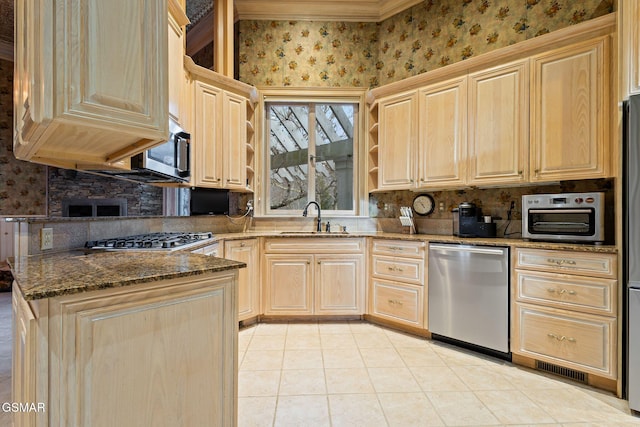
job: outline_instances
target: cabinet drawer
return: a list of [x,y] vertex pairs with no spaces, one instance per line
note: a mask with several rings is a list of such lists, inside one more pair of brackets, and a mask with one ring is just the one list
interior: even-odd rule
[[563,273],[579,274],[602,277],[616,278],[617,272],[617,256],[614,254],[609,254],[548,250],[528,249],[516,248],[516,268]]
[[423,288],[419,286],[406,285],[389,283],[383,281],[373,280],[372,304],[371,302],[372,314],[389,319],[396,322],[418,327],[423,327]]
[[616,318],[610,318],[539,307],[516,303],[516,321],[513,352],[518,353],[541,360],[570,367],[582,371],[593,373],[615,379],[615,354],[616,340],[615,336],[616,326]]
[[411,259],[387,257],[388,256],[372,255],[372,274],[375,277],[391,280],[395,280],[422,285],[424,284],[424,260],[420,259]]
[[533,272],[523,270],[516,270],[515,277],[517,288],[516,298],[520,301],[534,303],[580,311],[613,316],[615,312],[617,293],[617,281],[612,279],[594,278],[581,276],[551,273]]
[[372,242],[372,253],[377,254],[393,256],[400,256],[407,257],[424,258],[425,254],[425,242],[421,241],[385,240],[387,239],[374,239]]
[[281,238],[274,238],[265,240],[265,252],[272,253],[309,253],[313,254],[324,253],[334,254],[335,253],[363,253],[364,246],[363,239],[359,238],[333,238],[329,237],[317,238],[296,238],[285,237]]

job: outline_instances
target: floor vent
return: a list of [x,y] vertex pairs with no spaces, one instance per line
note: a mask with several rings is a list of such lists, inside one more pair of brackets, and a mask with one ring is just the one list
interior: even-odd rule
[[588,383],[588,374],[568,368],[541,361],[536,361],[536,369],[557,375],[571,380],[580,382],[586,384]]

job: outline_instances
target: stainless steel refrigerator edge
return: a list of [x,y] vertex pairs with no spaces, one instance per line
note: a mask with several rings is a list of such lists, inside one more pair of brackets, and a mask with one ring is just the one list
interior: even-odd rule
[[504,354],[509,353],[509,249],[504,247],[477,246],[450,244],[433,244],[429,244],[428,294],[429,331],[434,334],[482,347]]
[[636,411],[640,411],[640,96],[632,96],[623,106],[623,121],[624,133],[623,156],[624,160],[623,181],[624,194],[623,231],[624,240],[623,244],[624,284],[626,311],[624,315],[626,322],[626,372],[627,394],[630,408]]

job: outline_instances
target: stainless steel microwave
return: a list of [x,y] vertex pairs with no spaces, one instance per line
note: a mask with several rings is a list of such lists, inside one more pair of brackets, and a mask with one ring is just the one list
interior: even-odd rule
[[131,170],[113,170],[91,171],[94,173],[148,184],[181,183],[187,183],[190,179],[190,135],[182,130],[176,123],[170,120],[169,127],[170,135],[169,140],[132,157],[131,158]]
[[522,238],[534,240],[568,241],[602,243],[605,239],[605,230],[604,193],[598,192],[591,193],[570,193],[526,195],[522,196]]

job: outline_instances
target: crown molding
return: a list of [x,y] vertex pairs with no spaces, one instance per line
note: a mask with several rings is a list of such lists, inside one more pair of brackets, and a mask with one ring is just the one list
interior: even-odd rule
[[13,62],[14,60],[14,47],[13,43],[8,42],[0,40],[0,59],[9,61]]
[[312,0],[235,0],[236,20],[303,20],[326,21],[375,22],[379,22],[423,1],[421,0],[326,0],[322,1]]

